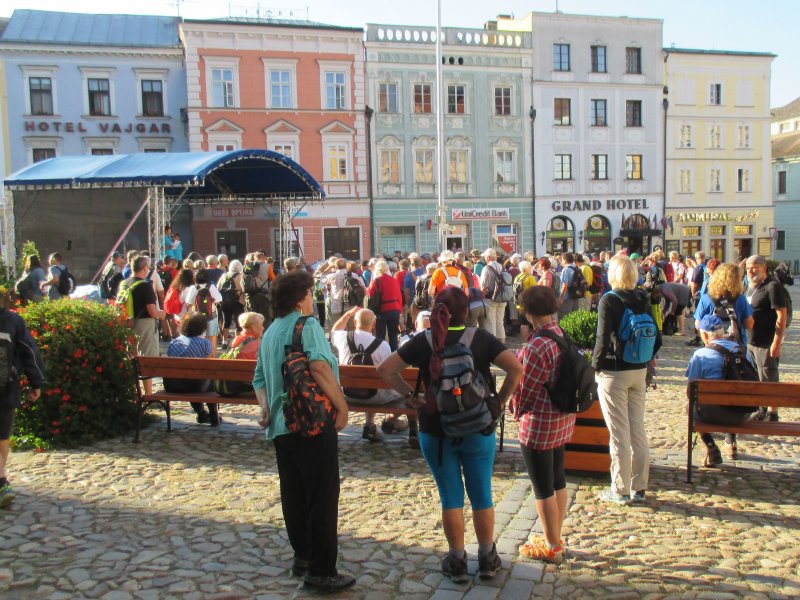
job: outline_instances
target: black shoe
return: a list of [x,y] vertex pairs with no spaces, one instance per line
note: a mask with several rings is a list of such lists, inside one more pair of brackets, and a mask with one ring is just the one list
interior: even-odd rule
[[757,411],[752,415],[751,420],[758,421],[764,421],[767,417],[767,407],[759,407]]
[[410,433],[408,438],[409,442],[409,446],[413,449],[420,449],[420,444],[418,434],[414,433]]
[[381,430],[385,433],[392,433],[394,430],[394,425],[396,417],[390,417],[388,418],[384,418],[381,425]]
[[696,337],[691,340],[690,341],[685,343],[686,346],[693,347],[698,347],[703,345],[702,341],[700,338]]
[[376,442],[380,442],[382,439],[380,435],[378,434],[376,424],[368,424],[364,426],[362,432],[362,439],[365,439],[372,443]]
[[767,414],[767,421],[772,422],[778,422],[779,420],[779,416],[777,411],[768,411]]
[[308,560],[296,557],[295,557],[292,564],[291,571],[292,575],[297,577],[301,577],[305,576],[308,569]]
[[209,420],[211,427],[218,427],[223,420],[222,419],[218,414],[214,413],[209,415]]
[[197,414],[196,420],[198,424],[206,424],[211,422],[210,414],[207,412],[203,411],[203,412]]
[[339,574],[332,576],[319,576],[311,575],[307,573],[304,578],[304,587],[312,589],[321,593],[331,593],[340,591],[355,585],[355,578],[349,575]]
[[485,556],[479,556],[479,569],[478,574],[481,579],[492,579],[502,567],[502,562],[496,551],[496,545],[493,545],[492,550]]
[[714,444],[713,446],[707,447],[707,454],[704,460],[703,466],[705,467],[712,468],[722,464],[723,460],[719,448]]
[[449,553],[443,560],[441,568],[443,574],[451,578],[452,581],[456,583],[462,583],[467,582],[469,578],[467,568],[467,562],[466,558],[460,559]]

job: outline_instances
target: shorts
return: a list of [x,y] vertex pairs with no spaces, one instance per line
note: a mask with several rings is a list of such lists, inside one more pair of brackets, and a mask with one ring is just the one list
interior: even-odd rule
[[133,327],[138,339],[137,348],[139,356],[159,356],[158,334],[156,328],[156,320],[152,318],[133,319]]
[[216,315],[212,320],[207,322],[206,332],[205,333],[206,337],[214,337],[218,335],[220,331],[220,326],[219,319]]
[[0,441],[9,440],[13,429],[15,412],[15,408],[11,406],[0,406]]

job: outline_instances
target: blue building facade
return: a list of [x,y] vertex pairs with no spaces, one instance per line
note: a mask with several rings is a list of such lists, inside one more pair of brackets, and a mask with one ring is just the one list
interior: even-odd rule
[[8,96],[8,119],[5,134],[12,172],[35,162],[62,155],[89,154],[120,154],[140,152],[179,152],[188,150],[186,131],[181,117],[186,101],[186,81],[183,49],[179,37],[178,20],[170,17],[127,15],[97,15],[16,9],[0,39],[0,54],[4,63]]
[[772,152],[772,174],[775,232],[772,242],[773,256],[778,261],[789,260],[795,274],[800,272],[800,97],[787,105],[773,111],[771,128]]

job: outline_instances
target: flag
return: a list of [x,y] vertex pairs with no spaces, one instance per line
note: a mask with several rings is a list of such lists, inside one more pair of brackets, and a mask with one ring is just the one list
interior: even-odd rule
[[669,217],[668,218],[668,224],[670,229],[670,233],[671,235],[674,231],[673,226],[673,217],[671,216]]
[[657,213],[653,217],[652,221],[653,223],[653,228],[654,230],[658,229]]
[[621,223],[620,227],[621,229],[625,228],[625,217],[623,212],[621,215]]
[[666,230],[666,226],[667,222],[666,216],[663,216],[659,223],[661,226],[662,230]]

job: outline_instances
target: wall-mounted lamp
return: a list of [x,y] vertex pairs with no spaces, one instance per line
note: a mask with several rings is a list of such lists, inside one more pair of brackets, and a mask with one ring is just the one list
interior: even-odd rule
[[544,243],[546,235],[545,231],[542,231],[541,234],[541,244],[545,244]]
[[584,231],[583,230],[579,230],[578,235],[579,239],[579,243],[583,241],[584,233]]

